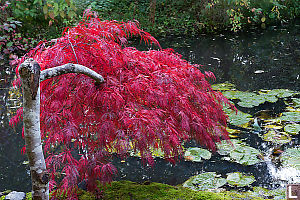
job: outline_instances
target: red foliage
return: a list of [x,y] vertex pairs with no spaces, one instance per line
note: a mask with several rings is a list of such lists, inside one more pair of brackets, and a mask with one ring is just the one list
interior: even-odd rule
[[[76,188],[78,183],[87,179],[88,190],[95,190],[96,179],[107,183],[116,172],[115,167],[110,164],[110,154],[112,150],[124,157],[129,149],[139,150],[142,157],[152,163],[151,148],[160,148],[164,151],[166,158],[172,160],[182,154],[181,141],[189,139],[195,139],[201,144],[211,149],[215,149],[215,142],[229,138],[225,128],[227,118],[222,109],[222,103],[229,104],[228,100],[220,93],[213,91],[206,78],[215,78],[212,73],[202,74],[196,67],[185,60],[171,49],[142,51],[132,47],[126,47],[127,39],[133,35],[138,36],[147,43],[159,45],[155,38],[140,29],[136,22],[102,21],[86,12],[86,20],[75,27],[66,29],[60,38],[47,42],[42,42],[26,56],[33,57],[41,66],[42,70],[69,63],[78,63],[94,70],[104,77],[105,83],[98,85],[91,79],[84,75],[76,74],[68,74],[41,82],[41,129],[45,152],[48,156],[46,160],[48,169],[51,173],[50,187],[71,188]],[[60,173],[65,175],[60,183],[56,183],[55,175]],[[73,155],[79,151],[80,159],[76,160]],[[20,115],[11,122],[15,124],[15,119],[20,119]]]

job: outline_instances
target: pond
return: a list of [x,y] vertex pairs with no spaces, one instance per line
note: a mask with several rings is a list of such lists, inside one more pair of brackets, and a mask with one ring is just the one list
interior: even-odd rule
[[[163,48],[173,48],[186,59],[192,63],[204,65],[199,67],[201,71],[212,71],[217,78],[216,83],[230,82],[234,84],[238,91],[249,91],[268,90],[282,88],[296,91],[300,91],[300,20],[291,25],[284,27],[277,27],[273,26],[263,31],[251,31],[237,35],[231,34],[211,36],[203,35],[197,38],[171,37],[158,39]],[[193,162],[182,159],[176,165],[172,165],[160,158],[156,158],[155,167],[143,166],[139,157],[130,157],[124,162],[117,158],[113,160],[119,171],[117,179],[123,179],[141,182],[148,180],[176,185],[182,183],[192,176],[204,172],[216,172],[225,177],[228,172],[242,172],[253,175],[257,181],[251,185],[264,187],[270,189],[279,187],[281,184],[298,180],[300,175],[299,171],[288,168],[281,168],[278,162],[273,162],[271,156],[274,146],[269,142],[265,142],[261,136],[265,132],[255,132],[252,127],[254,117],[251,117],[250,126],[244,127],[230,126],[230,128],[241,130],[237,139],[244,139],[245,145],[258,149],[264,156],[264,161],[251,165],[243,165],[238,162],[231,162],[215,152],[209,160],[205,159],[201,162]],[[30,177],[26,162],[26,156],[20,153],[24,142],[21,136],[21,123],[14,129],[9,126],[9,118],[20,104],[20,95],[13,95],[11,85],[14,75],[5,63],[0,63],[1,70],[0,91],[0,111],[1,117],[0,126],[0,191],[8,189],[23,191],[30,191]],[[260,110],[272,110],[273,114],[280,114],[286,107],[284,98],[279,98],[277,103],[263,103],[258,106],[250,107],[237,106],[241,111],[253,115]],[[283,150],[299,145],[299,134],[290,136],[291,140],[283,145],[275,145]],[[198,145],[192,141],[186,144],[186,148]],[[292,170],[285,173],[284,170]],[[292,98],[299,98],[298,95]],[[236,104],[238,101],[233,100]]]

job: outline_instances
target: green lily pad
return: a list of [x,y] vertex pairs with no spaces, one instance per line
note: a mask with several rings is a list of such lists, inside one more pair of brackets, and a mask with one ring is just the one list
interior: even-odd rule
[[288,97],[289,95],[290,94],[294,94],[294,92],[292,91],[281,90],[279,91],[270,91],[267,93],[260,92],[260,94],[257,94],[253,92],[245,92],[233,90],[228,90],[230,91],[223,91],[223,95],[227,97],[229,99],[238,99],[241,101],[237,103],[240,106],[250,108],[257,106],[266,102],[267,101],[273,103],[274,103],[279,99],[277,98]]
[[270,91],[266,94],[273,95],[275,95],[280,98],[284,98],[293,96],[297,94],[297,92],[286,89],[275,89]]
[[300,121],[300,112],[283,112],[281,117],[279,119],[283,121]]
[[214,172],[205,172],[207,173],[202,173],[198,175],[192,177],[185,182],[183,183],[183,187],[187,187],[192,189],[195,190],[201,190],[216,189],[226,184],[226,182],[227,182],[225,178],[222,178]]
[[250,108],[257,106],[266,102],[267,101],[273,103],[275,103],[278,99],[277,100],[276,96],[266,94],[262,94],[258,95],[254,93],[247,93],[247,95],[243,96],[242,95],[239,99],[242,101],[238,102],[239,107],[240,106]]
[[289,124],[284,127],[284,131],[290,134],[294,135],[299,134],[300,130],[300,124]]
[[246,124],[251,121],[251,119],[252,115],[243,112],[238,110],[238,112],[236,113],[231,110],[227,109],[229,108],[224,108],[224,110],[229,118],[229,123],[236,126],[242,126]]
[[286,199],[285,197],[286,189],[284,188],[280,188],[273,190],[269,190],[265,188],[259,187],[253,187],[253,191],[248,191],[249,195],[253,197],[257,197],[265,199],[272,199],[277,200],[282,199],[280,200]]
[[290,148],[286,150],[286,151],[281,154],[280,159],[283,164],[288,166],[296,168],[298,170],[300,170],[300,147],[296,147],[294,148]]
[[223,91],[222,93],[226,98],[231,99],[240,99],[240,95],[241,97],[244,92],[240,91],[230,90],[226,91]]
[[267,94],[260,94],[261,97],[265,99],[264,100],[269,102],[274,103],[279,100],[278,99],[276,96],[275,96]]
[[188,160],[196,162],[200,162],[201,160],[201,158],[206,159],[210,159],[211,157],[211,152],[208,151],[208,150],[196,147],[191,147],[193,148],[189,148],[185,151],[184,158],[185,156],[186,160]]
[[230,185],[239,187],[243,187],[248,186],[254,182],[255,182],[255,177],[253,176],[248,176],[241,174],[243,173],[237,172],[233,172],[235,173],[229,173],[227,177],[227,181]]
[[246,146],[238,146],[235,150],[230,153],[230,157],[235,160],[235,162],[245,165],[252,165],[260,162],[260,161],[257,157],[258,153],[259,154],[261,153],[256,149],[252,147]]
[[218,152],[221,155],[228,155],[230,156],[230,160],[240,164],[247,165],[253,165],[260,162],[260,160],[258,158],[259,153],[260,155],[260,151],[252,147],[248,146],[244,143],[239,140],[233,139],[230,141],[233,143],[229,143],[225,141],[224,140],[217,144]]
[[241,101],[245,100],[245,101],[251,98],[253,98],[253,99],[257,97],[258,96],[257,94],[253,92],[249,92],[237,91],[235,95],[234,95],[236,98],[241,100]]
[[234,150],[238,144],[242,143],[241,141],[236,139],[233,139],[229,141],[231,142],[230,144],[228,141],[224,140],[223,140],[219,143],[217,143],[217,147],[218,151],[217,152],[221,155],[226,155],[230,154],[230,152]]
[[265,197],[272,196],[271,192],[270,191],[270,190],[260,187],[253,187],[253,193],[257,194],[257,196],[261,197]]
[[270,129],[267,133],[263,135],[263,139],[266,141],[273,142],[271,143],[278,144],[283,144],[288,143],[290,142],[292,138],[288,134],[284,132],[280,132],[273,129]]
[[235,85],[231,83],[226,82],[224,83],[216,84],[212,85],[212,89],[215,90],[224,91],[233,90],[235,89]]
[[300,98],[292,98],[292,102],[295,108],[300,108]]
[[242,107],[251,108],[252,108],[259,105],[261,103],[259,102],[245,101],[240,101],[242,102],[238,102],[237,104]]

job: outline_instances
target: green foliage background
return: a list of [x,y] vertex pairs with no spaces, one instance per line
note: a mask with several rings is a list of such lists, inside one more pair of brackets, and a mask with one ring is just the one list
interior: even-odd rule
[[[251,26],[264,28],[267,24],[285,23],[299,16],[300,12],[300,2],[297,0],[214,0],[178,0],[174,1],[170,0],[134,0],[130,1],[122,0],[100,0],[96,1],[86,0],[75,0],[75,5],[82,10],[89,7],[98,12],[103,19],[128,20],[137,19],[146,30],[153,34],[163,35],[170,34],[182,35],[183,34],[191,35],[206,32],[218,32],[226,30],[230,30],[236,32],[247,28]],[[155,21],[150,21],[154,11]]]
[[206,33],[217,33],[226,31],[239,32],[250,28],[263,29],[270,25],[277,24],[285,24],[300,16],[300,0],[193,0],[115,0],[12,0],[10,1],[0,0],[0,8],[1,12],[0,19],[0,58],[7,60],[14,64],[19,55],[23,55],[30,48],[36,45],[39,40],[48,40],[59,37],[64,27],[73,25],[79,22],[85,9],[90,9],[97,12],[100,18],[104,20],[117,20],[122,21],[135,20],[139,21],[142,28],[154,36],[181,35],[191,36]]
[[205,32],[218,32],[226,30],[230,30],[235,32],[246,29],[252,26],[262,28],[270,24],[279,23],[286,23],[300,15],[300,4],[299,0],[202,0],[201,1],[195,0],[127,0],[24,0],[20,1],[16,0],[7,1],[0,0],[0,7],[9,1],[9,5],[6,9],[5,15],[1,17],[1,25],[3,25],[3,18],[12,17],[16,20],[21,21],[23,25],[21,31],[30,34],[37,34],[37,29],[41,37],[55,37],[62,27],[71,25],[77,22],[85,9],[90,8],[99,13],[99,16],[105,20],[138,20],[143,28],[147,31],[155,35],[167,35],[171,34],[182,35],[182,34],[191,35],[199,34]]

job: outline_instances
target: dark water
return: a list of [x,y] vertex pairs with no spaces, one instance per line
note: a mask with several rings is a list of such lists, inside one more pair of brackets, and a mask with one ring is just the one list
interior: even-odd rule
[[[269,27],[269,29],[259,32],[255,31],[236,35],[232,34],[213,36],[204,35],[198,38],[176,38],[172,37],[159,40],[163,48],[173,48],[192,63],[202,64],[201,70],[213,71],[217,78],[217,82],[223,82],[228,81],[234,83],[239,90],[252,90],[263,89],[286,88],[300,91],[300,20],[291,25],[286,27]],[[182,183],[191,176],[204,171],[216,171],[223,175],[230,172],[237,171],[249,173],[253,174],[258,181],[254,184],[272,188],[277,186],[270,175],[269,168],[266,163],[262,163],[252,166],[243,166],[238,164],[220,160],[218,156],[214,155],[211,160],[200,163],[194,163],[182,161],[173,166],[162,159],[157,158],[154,168],[147,166],[143,166],[139,158],[128,158],[125,163],[121,163],[119,158],[115,158],[113,162],[116,164],[119,171],[118,178],[142,182],[148,180],[172,184],[174,185]],[[9,118],[14,109],[9,108],[14,106],[10,98],[9,91],[13,77],[13,75],[5,63],[0,63],[1,74],[0,89],[0,161],[0,191],[8,189],[23,191],[30,191],[30,178],[27,166],[21,163],[26,160],[26,156],[22,155],[20,150],[24,142],[21,136],[21,124],[13,130],[8,124]],[[248,143],[257,148],[258,140],[256,136],[251,136]],[[299,139],[294,137],[294,142],[289,145],[299,144]]]
[[9,88],[11,85],[13,77],[13,73],[6,63],[0,63],[1,74],[0,83],[0,192],[8,189],[22,191],[29,191],[31,186],[30,185],[30,181],[26,166],[21,163],[26,160],[26,156],[21,154],[21,149],[24,144],[24,142],[21,136],[22,130],[22,124],[19,124],[17,127],[13,128],[9,126],[9,120],[11,116],[16,110],[16,106],[14,102],[19,102],[19,99],[12,99],[9,93]]
[[[168,38],[159,40],[163,48],[173,48],[189,61],[194,64],[199,64],[203,65],[202,70],[214,72],[217,78],[217,82],[222,82],[229,81],[237,85],[239,90],[253,90],[264,89],[287,88],[296,90],[300,90],[300,19],[293,24],[286,27],[270,27],[266,30],[262,31],[250,31],[239,35],[229,34],[214,36],[210,36],[204,35],[197,38]],[[262,73],[257,73],[260,69]]]

